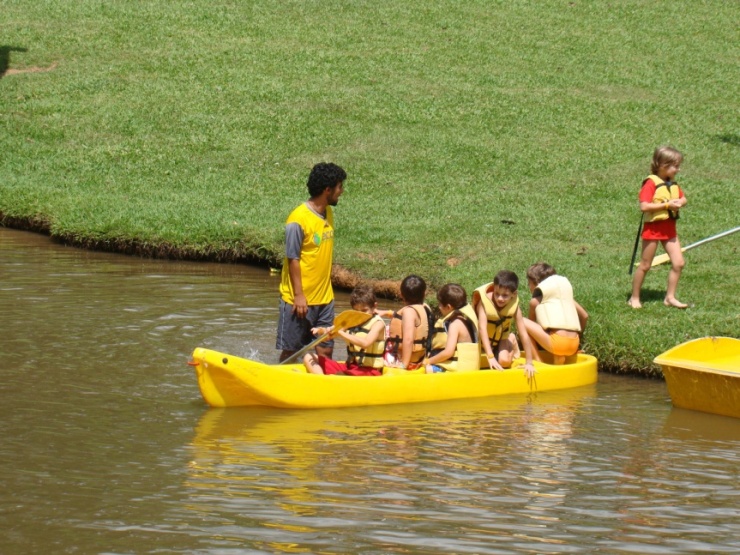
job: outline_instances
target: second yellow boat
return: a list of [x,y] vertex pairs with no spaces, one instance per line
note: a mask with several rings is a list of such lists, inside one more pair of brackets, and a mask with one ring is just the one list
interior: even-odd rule
[[670,349],[655,358],[655,362],[661,366],[673,405],[678,407],[732,417],[740,419],[740,339],[729,337],[705,337],[688,341]]

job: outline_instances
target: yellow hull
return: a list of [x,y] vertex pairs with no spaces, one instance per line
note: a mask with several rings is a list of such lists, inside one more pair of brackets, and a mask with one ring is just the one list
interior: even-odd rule
[[580,354],[569,364],[557,366],[535,361],[537,375],[529,381],[520,367],[501,372],[493,370],[452,373],[425,374],[408,372],[371,377],[309,375],[301,364],[283,365],[270,365],[202,348],[195,348],[192,364],[195,368],[201,394],[207,403],[214,407],[251,406],[264,406],[286,408],[329,408],[410,403],[528,393],[572,388],[595,383],[597,379],[597,360],[590,355]]
[[655,358],[654,362],[661,366],[673,405],[680,407],[716,414],[740,418],[740,340],[726,337],[707,337],[686,342],[667,351]]

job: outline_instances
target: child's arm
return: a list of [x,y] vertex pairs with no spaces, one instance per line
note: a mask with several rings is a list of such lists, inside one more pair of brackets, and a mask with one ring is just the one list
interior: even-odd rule
[[[401,362],[404,368],[408,368],[413,352],[415,332],[417,313],[415,309],[411,308],[402,311],[402,345]],[[432,333],[430,329],[428,333]]]
[[655,212],[668,209],[669,203],[667,202],[646,202],[642,201],[640,204],[640,210],[643,212]]
[[374,313],[379,316],[386,318],[392,318],[394,312],[393,310],[379,309],[375,309]]
[[502,370],[499,363],[494,356],[490,339],[488,336],[488,322],[486,313],[482,302],[479,302],[476,309],[478,317],[480,343],[486,356],[490,368]]
[[449,327],[445,348],[440,352],[424,360],[424,366],[433,365],[448,360],[454,355],[460,334],[461,328],[465,328],[465,324],[459,320],[455,320]]
[[581,329],[581,336],[585,330],[586,326],[589,316],[583,307],[578,303],[574,302],[578,316]]
[[657,212],[662,210],[671,209],[671,201],[652,202],[655,195],[656,187],[654,181],[651,179],[647,179],[644,183],[639,195],[639,208],[643,213],[650,212]]
[[534,347],[531,339],[527,331],[522,314],[521,309],[517,307],[515,318],[517,330],[524,346],[525,354],[525,361],[524,368],[526,377],[531,377],[537,372],[532,362],[534,355]]
[[675,211],[681,208],[687,204],[687,200],[685,196],[682,196],[677,199],[671,199],[666,201],[656,202],[648,201],[650,202],[642,201],[640,203],[640,210],[643,212],[655,212],[663,210],[671,210]]
[[337,334],[347,342],[362,348],[366,348],[370,346],[380,338],[385,331],[385,325],[382,321],[378,321],[373,325],[368,333],[365,337],[360,337],[341,329]]
[[318,354],[311,352],[305,355],[303,359],[303,363],[306,369],[309,373],[316,374],[323,374],[323,370],[318,361]]
[[540,303],[540,297],[532,297],[529,303],[528,314],[529,319],[536,322],[536,308]]

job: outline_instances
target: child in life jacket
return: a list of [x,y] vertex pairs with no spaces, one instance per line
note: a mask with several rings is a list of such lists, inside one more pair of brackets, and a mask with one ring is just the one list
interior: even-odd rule
[[418,368],[422,365],[427,349],[428,338],[430,330],[431,310],[424,302],[426,290],[426,284],[422,277],[415,275],[409,275],[401,282],[400,293],[405,306],[393,313],[388,328],[388,336],[386,340],[386,365],[403,368],[409,370]]
[[[384,363],[383,357],[385,344],[385,324],[382,318],[375,313],[377,305],[374,289],[368,285],[359,285],[352,292],[350,296],[350,304],[352,309],[369,314],[373,314],[372,318],[362,325],[346,330],[339,330],[337,334],[344,339],[347,344],[348,356],[347,361],[343,363],[312,353],[306,354],[303,360],[305,366],[310,373],[319,374],[339,374],[357,376],[381,376]],[[332,328],[313,328],[311,332],[318,336],[330,332]]]
[[683,157],[680,152],[670,147],[665,146],[655,149],[651,166],[651,175],[645,179],[639,196],[640,205],[645,221],[642,232],[642,250],[640,262],[634,273],[631,296],[627,302],[630,307],[637,309],[642,308],[640,297],[641,288],[646,275],[650,268],[660,242],[671,260],[664,305],[685,310],[688,305],[679,301],[675,296],[678,282],[685,264],[676,229],[676,221],[679,217],[679,209],[687,204],[687,200],[677,183],[673,181],[680,168]]
[[435,322],[432,332],[429,356],[423,361],[427,373],[432,373],[448,371],[461,371],[478,370],[480,361],[480,348],[478,340],[478,322],[474,309],[467,301],[467,294],[464,288],[457,284],[446,284],[436,293],[442,318]]
[[502,370],[510,367],[514,359],[520,356],[516,337],[511,331],[511,324],[515,323],[525,350],[525,374],[530,378],[535,372],[532,362],[536,354],[533,344],[529,336],[520,307],[517,293],[519,282],[518,277],[513,271],[501,270],[495,276],[493,282],[481,286],[474,291],[472,303],[478,320],[478,328],[486,332],[480,334],[480,342],[490,369]]
[[525,327],[531,337],[544,349],[553,354],[553,364],[564,364],[565,358],[578,352],[580,339],[588,319],[588,313],[574,300],[572,286],[568,279],[556,273],[552,266],[543,262],[531,265],[527,272],[528,283],[532,296],[529,307],[529,317],[525,319]]

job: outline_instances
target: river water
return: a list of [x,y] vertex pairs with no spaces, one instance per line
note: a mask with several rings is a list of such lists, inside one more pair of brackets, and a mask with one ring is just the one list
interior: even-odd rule
[[[266,409],[208,409],[199,394],[194,373],[186,363],[194,347],[202,346],[270,362],[277,360],[274,345],[278,278],[265,270],[243,266],[155,261],[85,251],[55,244],[44,236],[0,228],[0,385],[3,440],[0,444],[0,554],[50,553],[345,554],[740,553],[740,420],[671,408],[664,382],[603,375],[595,386],[554,393],[416,405],[317,411]],[[347,308],[347,295],[338,295],[339,308]]]

